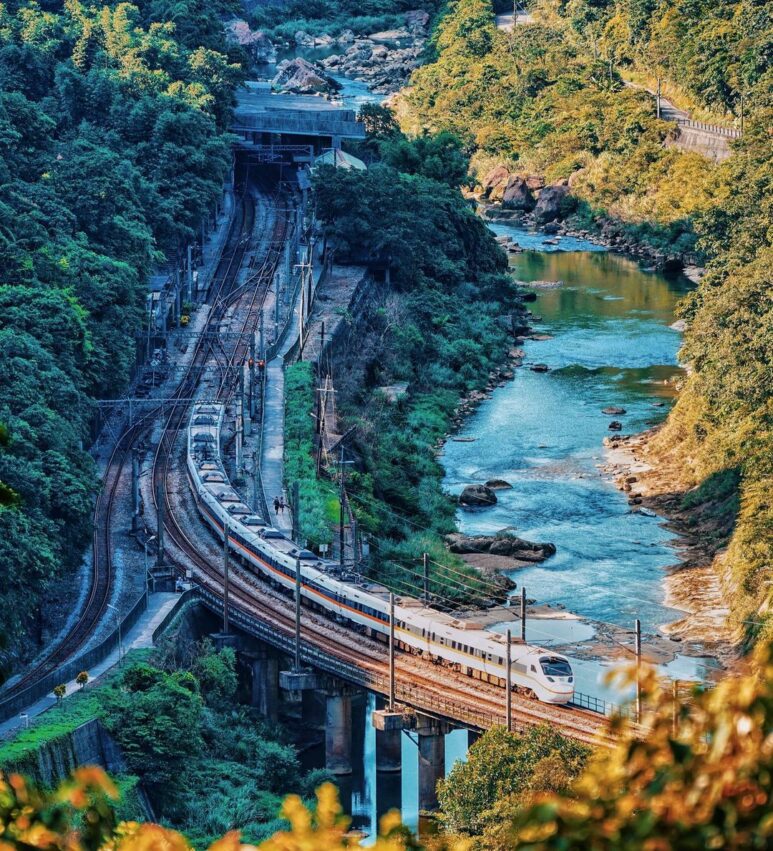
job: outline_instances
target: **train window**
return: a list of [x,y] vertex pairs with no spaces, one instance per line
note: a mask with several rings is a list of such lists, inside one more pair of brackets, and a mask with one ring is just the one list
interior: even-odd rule
[[543,672],[549,676],[567,677],[572,675],[572,671],[570,666],[567,661],[559,657],[542,657],[540,661]]
[[536,673],[536,667],[532,664],[530,667],[530,669],[531,671]]
[[452,641],[451,643],[452,649],[456,649],[456,641]]

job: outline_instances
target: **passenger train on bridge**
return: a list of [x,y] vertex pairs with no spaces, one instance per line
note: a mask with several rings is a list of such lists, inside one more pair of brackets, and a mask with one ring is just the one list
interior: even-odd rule
[[[387,588],[340,569],[339,564],[300,548],[249,508],[231,486],[222,463],[220,443],[224,414],[223,404],[200,402],[193,406],[187,433],[187,468],[199,512],[221,542],[227,528],[229,550],[240,560],[280,587],[294,593],[297,564],[300,563],[302,596],[319,608],[382,637],[390,634],[389,593]],[[431,609],[414,597],[395,596],[395,639],[406,649],[430,659],[452,665],[472,677],[504,686],[506,682],[506,636],[483,630],[480,625]],[[566,657],[518,640],[511,643],[511,681],[516,690],[548,703],[563,704],[571,702],[574,692],[574,675]]]

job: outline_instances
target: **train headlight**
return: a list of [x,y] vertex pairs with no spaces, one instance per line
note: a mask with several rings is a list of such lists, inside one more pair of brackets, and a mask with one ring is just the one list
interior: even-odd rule
[[573,676],[570,676],[568,679],[569,684],[570,683],[573,683]]
[[552,683],[555,682],[554,678],[550,676],[547,676],[547,680]]

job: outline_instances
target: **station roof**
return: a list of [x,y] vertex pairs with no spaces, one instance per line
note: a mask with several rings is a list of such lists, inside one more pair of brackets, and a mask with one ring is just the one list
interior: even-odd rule
[[344,108],[320,96],[274,93],[270,83],[262,81],[249,81],[237,92],[237,104],[234,115],[233,130],[238,131],[252,131],[311,136],[335,136],[345,138],[364,138],[365,133],[362,123],[356,120],[356,114],[353,110]]

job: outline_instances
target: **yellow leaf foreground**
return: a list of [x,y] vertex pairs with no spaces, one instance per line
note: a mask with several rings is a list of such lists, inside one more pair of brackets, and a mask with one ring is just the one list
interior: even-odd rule
[[[727,678],[711,691],[696,694],[689,703],[674,702],[670,693],[661,689],[653,674],[645,681],[646,719],[642,727],[617,718],[612,724],[618,744],[598,752],[569,795],[543,795],[513,818],[508,846],[520,849],[575,851],[702,851],[706,849],[758,849],[773,847],[773,666],[769,652],[757,654],[755,673]],[[182,834],[154,824],[114,823],[112,800],[118,796],[113,784],[100,768],[81,768],[55,792],[49,794],[31,786],[20,776],[0,777],[0,851],[20,848],[71,851],[188,851],[192,846]],[[290,829],[278,832],[258,847],[242,844],[238,832],[229,833],[212,846],[210,851],[339,851],[360,847],[360,837],[349,833],[349,820],[343,815],[335,787],[327,783],[317,790],[317,807],[311,812],[296,795],[287,796],[282,811]],[[382,818],[375,851],[414,851],[420,846],[402,824],[394,811]],[[453,851],[464,851],[468,844],[451,841]],[[441,837],[433,846],[449,847]]]

